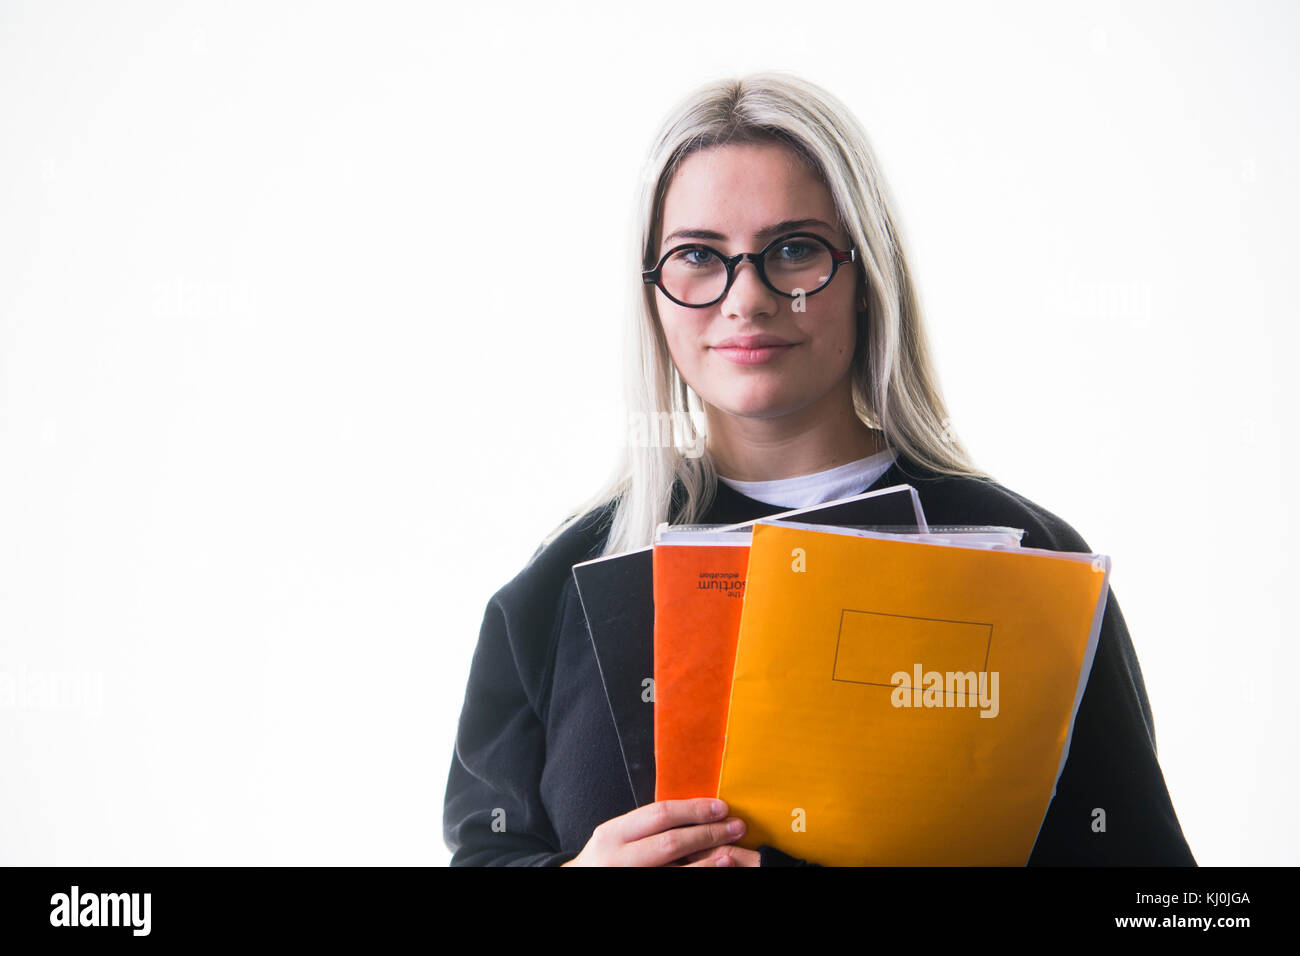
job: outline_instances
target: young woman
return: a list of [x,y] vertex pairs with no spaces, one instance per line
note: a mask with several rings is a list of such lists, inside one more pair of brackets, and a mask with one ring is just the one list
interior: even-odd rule
[[[444,835],[455,865],[804,865],[766,845],[755,851],[737,846],[746,825],[710,797],[635,805],[620,744],[570,572],[576,562],[649,545],[658,523],[734,523],[902,482],[915,486],[932,524],[993,524],[1025,529],[1023,547],[1090,552],[1070,525],[977,470],[948,424],[906,262],[869,142],[852,114],[828,92],[789,74],[767,73],[706,85],[674,109],[654,144],[641,200],[636,263],[629,276],[645,293],[631,316],[627,404],[636,423],[676,423],[665,441],[630,441],[612,481],[543,541],[525,568],[490,599],[474,657],[446,791]],[[1140,670],[1116,598],[1111,593],[1064,770],[1029,862],[1033,864],[1193,864],[1157,762],[1153,721]]]

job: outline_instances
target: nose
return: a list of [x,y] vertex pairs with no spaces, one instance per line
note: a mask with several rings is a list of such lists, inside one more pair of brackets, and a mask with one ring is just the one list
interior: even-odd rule
[[745,259],[736,264],[733,283],[720,304],[724,315],[730,317],[749,317],[775,314],[779,306],[778,298],[764,283],[754,262]]

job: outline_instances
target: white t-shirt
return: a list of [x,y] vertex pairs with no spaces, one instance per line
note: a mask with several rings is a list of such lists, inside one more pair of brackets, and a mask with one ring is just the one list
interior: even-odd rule
[[810,506],[862,493],[891,466],[894,459],[894,450],[887,449],[874,455],[828,470],[790,478],[764,481],[740,481],[719,476],[719,480],[744,495],[761,502],[790,509]]

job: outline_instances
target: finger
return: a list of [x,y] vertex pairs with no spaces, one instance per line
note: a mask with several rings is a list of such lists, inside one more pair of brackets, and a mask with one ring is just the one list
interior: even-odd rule
[[725,845],[692,855],[697,859],[682,865],[693,866],[760,866],[760,858],[758,852],[741,847]]
[[675,865],[705,867],[723,866],[730,865],[727,853],[727,847],[723,847],[713,847],[699,851],[683,858]]
[[704,849],[700,849],[681,858],[676,864],[680,866],[687,866],[694,864],[709,857],[714,856],[718,853],[718,847],[708,847]]
[[687,866],[714,867],[720,866],[724,867],[733,866],[756,867],[760,865],[760,857],[758,852],[741,847],[726,845],[692,855],[695,859],[691,862],[685,862],[680,865]]
[[612,820],[607,824],[613,837],[620,843],[631,843],[675,827],[719,821],[726,818],[727,808],[725,802],[712,798],[694,798],[682,800],[664,800],[645,805]]
[[626,852],[632,866],[660,866],[704,850],[732,842],[744,836],[745,830],[744,823],[735,817],[715,823],[676,827],[649,836],[627,845]]
[[699,850],[689,854],[678,861],[678,865],[688,865],[715,856],[723,851],[724,847],[714,846]]

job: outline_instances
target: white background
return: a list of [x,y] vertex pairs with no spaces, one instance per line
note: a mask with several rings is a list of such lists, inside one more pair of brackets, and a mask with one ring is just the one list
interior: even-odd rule
[[644,151],[662,116],[681,94],[715,76],[768,68],[795,70],[844,99],[866,126],[894,191],[957,432],[998,480],[1071,522],[1095,550],[1107,553],[1153,703],[1162,768],[1190,846],[1201,864],[1300,863],[1295,795],[1297,628],[1284,600],[1296,575],[1296,513],[1282,476],[1294,474],[1298,137],[1297,10],[1291,3],[786,3],[743,4],[0,3],[0,863],[31,864],[442,863],[441,803],[468,666],[486,602],[614,463],[624,276],[622,253]]

